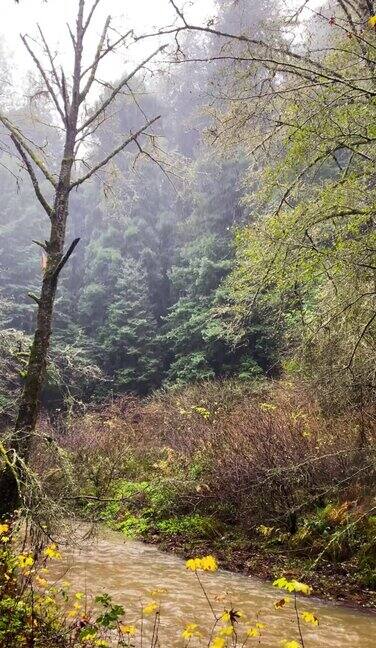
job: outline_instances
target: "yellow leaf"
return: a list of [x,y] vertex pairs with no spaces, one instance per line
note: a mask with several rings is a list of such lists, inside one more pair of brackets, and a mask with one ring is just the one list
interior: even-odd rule
[[213,555],[209,555],[207,556],[202,558],[201,560],[202,566],[201,568],[205,571],[210,571],[215,572],[218,568],[218,566],[216,560]]
[[376,15],[371,16],[368,20],[368,22],[369,26],[374,27],[376,27]]
[[227,625],[229,626],[225,626],[219,630],[219,635],[223,637],[228,637],[233,635],[234,633],[234,627],[231,625]]
[[143,608],[143,613],[147,615],[154,613],[158,608],[159,607],[157,603],[154,601],[152,601]]
[[293,579],[292,583],[294,587],[293,591],[300,592],[306,595],[310,595],[312,591],[312,588],[307,584],[294,580]]
[[213,555],[209,555],[202,558],[192,558],[186,561],[185,565],[188,570],[195,571],[201,570],[215,572],[218,568],[216,560]]
[[217,636],[216,638],[215,636],[211,644],[211,648],[225,648],[226,644],[226,640],[224,638]]
[[0,535],[4,535],[3,534],[8,532],[9,530],[9,525],[5,523],[4,524],[0,524]]
[[61,555],[57,548],[57,545],[54,543],[44,549],[43,553],[45,557],[53,559],[59,560],[61,559]]
[[307,611],[305,611],[301,613],[301,618],[307,623],[309,623],[315,626],[317,626],[319,625],[319,621],[315,614],[311,612]]
[[198,558],[191,558],[186,561],[185,565],[188,570],[195,571],[201,568],[201,560]]
[[308,595],[312,593],[312,588],[308,585],[304,583],[294,580],[288,581],[286,578],[282,577],[277,579],[273,582],[273,586],[278,588],[285,589],[290,592],[299,592]]
[[23,554],[19,554],[17,557],[18,565],[21,569],[24,569],[28,567],[32,567],[34,563],[34,558],[30,555]]
[[283,648],[301,648],[301,644],[294,640],[289,641],[287,640],[283,640],[282,643]]
[[202,633],[201,633],[197,624],[195,623],[187,623],[185,627],[184,632],[183,630],[181,637],[188,640],[194,637],[202,637]]
[[136,627],[133,625],[120,625],[120,630],[122,634],[126,634],[130,636],[134,636],[136,633]]

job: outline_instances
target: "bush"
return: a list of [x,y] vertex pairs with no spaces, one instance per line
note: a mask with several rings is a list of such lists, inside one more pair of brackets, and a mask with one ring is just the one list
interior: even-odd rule
[[[320,555],[340,561],[358,556],[361,547],[370,542],[365,522],[374,490],[375,445],[359,448],[358,411],[349,410],[344,416],[328,419],[323,415],[308,386],[287,381],[248,384],[241,381],[232,380],[203,383],[172,391],[161,391],[143,401],[128,397],[92,411],[83,418],[75,420],[63,442],[75,458],[83,481],[83,493],[114,499],[106,505],[95,504],[105,519],[123,527],[126,532],[148,537],[152,534],[206,538],[216,526],[225,530],[232,526],[238,538],[273,546],[283,546],[292,554],[313,558]],[[264,537],[258,530],[262,526],[273,529],[273,533]],[[369,438],[375,438],[374,420],[370,416]]]

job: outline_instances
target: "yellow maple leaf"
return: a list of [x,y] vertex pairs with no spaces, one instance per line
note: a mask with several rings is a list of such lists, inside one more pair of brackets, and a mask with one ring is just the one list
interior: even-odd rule
[[316,615],[313,613],[309,611],[305,611],[301,613],[301,618],[307,623],[317,626],[319,625],[319,621]]
[[133,625],[130,624],[126,625],[120,625],[120,630],[122,634],[126,634],[130,636],[134,636],[136,633],[136,627]]
[[152,601],[146,605],[143,609],[143,613],[146,615],[152,614],[152,613],[156,612],[159,606],[158,605],[155,601]]

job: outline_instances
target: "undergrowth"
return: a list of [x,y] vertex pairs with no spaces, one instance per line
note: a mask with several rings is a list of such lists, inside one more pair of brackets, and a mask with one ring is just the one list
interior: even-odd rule
[[[282,566],[302,565],[310,572],[334,571],[346,575],[352,590],[375,587],[376,550],[375,529],[375,420],[371,412],[349,411],[341,417],[325,418],[307,386],[286,381],[249,384],[233,381],[217,381],[157,394],[147,400],[125,397],[72,421],[60,440],[79,473],[79,510],[81,514],[101,519],[127,536],[160,543],[168,549],[176,549],[186,555],[197,549],[215,550],[230,568],[246,568],[257,550],[267,562],[266,577],[276,573],[271,564],[273,558],[279,574],[282,556],[288,559]],[[369,442],[360,446],[359,437]]]

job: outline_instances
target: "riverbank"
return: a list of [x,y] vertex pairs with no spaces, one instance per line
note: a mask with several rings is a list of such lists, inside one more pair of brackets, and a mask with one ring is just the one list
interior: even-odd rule
[[369,444],[360,449],[357,411],[329,418],[323,414],[309,387],[287,381],[245,384],[235,381],[205,383],[170,392],[160,392],[145,400],[124,398],[90,412],[74,421],[60,442],[72,457],[74,469],[79,476],[81,501],[74,495],[76,510],[86,518],[100,520],[130,538],[142,539],[185,557],[214,553],[224,568],[269,580],[283,575],[309,580],[318,596],[367,609],[375,608],[376,570],[375,459],[374,429],[369,418]]
[[221,568],[227,570],[271,582],[282,576],[306,582],[313,588],[313,595],[325,601],[331,601],[376,614],[376,590],[359,586],[356,563],[350,561],[336,564],[322,558],[312,570],[312,561],[304,560],[292,556],[282,550],[274,551],[253,542],[236,544],[232,542],[226,544],[225,538],[218,542],[187,540],[181,537],[162,538],[156,535],[150,535],[142,539],[147,542],[156,546],[161,550],[186,559],[193,555],[204,555],[211,553],[215,555]]

